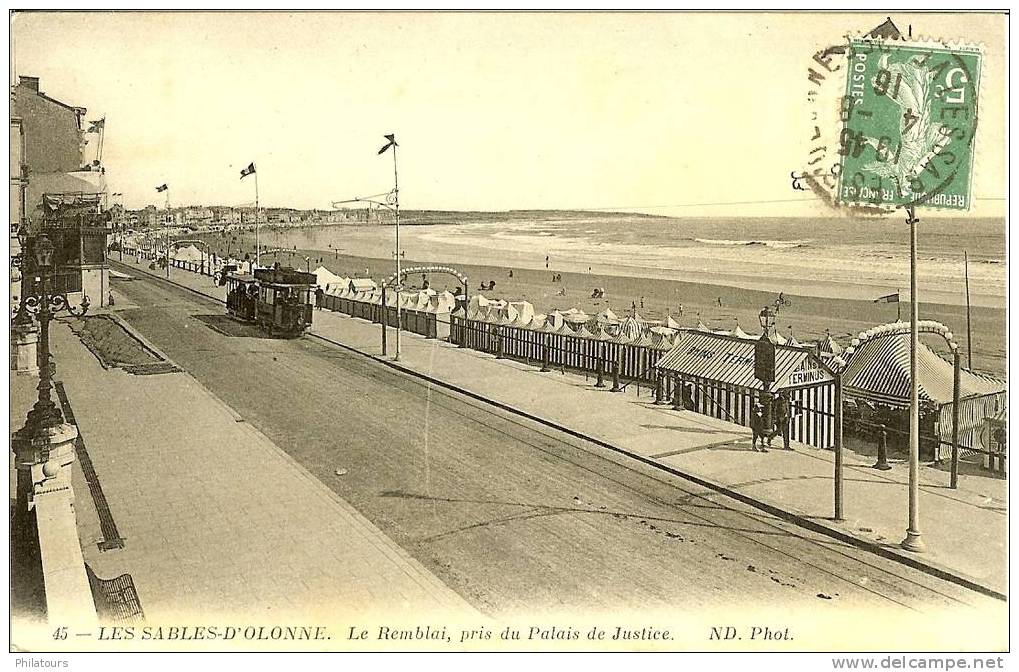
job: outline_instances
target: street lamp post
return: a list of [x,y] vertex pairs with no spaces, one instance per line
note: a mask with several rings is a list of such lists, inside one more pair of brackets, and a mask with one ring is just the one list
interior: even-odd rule
[[72,306],[65,295],[53,293],[50,286],[54,247],[46,235],[42,234],[32,241],[34,269],[39,274],[36,278],[37,292],[22,297],[17,320],[31,319],[34,314],[39,322],[39,346],[38,350],[39,380],[37,387],[37,400],[27,415],[25,425],[15,433],[12,443],[17,473],[15,520],[14,528],[20,536],[25,532],[26,516],[33,506],[33,496],[39,484],[61,475],[63,467],[73,461],[73,442],[77,435],[76,427],[65,423],[61,412],[51,398],[52,380],[55,368],[50,360],[49,337],[49,325],[55,313],[65,310],[75,316],[83,316],[89,308],[88,296],[83,296],[79,311]]

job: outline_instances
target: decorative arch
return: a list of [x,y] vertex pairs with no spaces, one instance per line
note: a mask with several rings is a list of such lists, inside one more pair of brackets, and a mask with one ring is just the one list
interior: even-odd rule
[[[910,323],[900,321],[877,326],[859,333],[857,337],[853,339],[850,345],[836,358],[842,360],[843,364],[848,363],[855,351],[864,343],[879,338],[893,335],[910,334]],[[960,347],[954,339],[954,335],[946,325],[933,320],[918,320],[917,325],[918,334],[935,334],[943,337],[953,354]]]
[[[468,277],[455,269],[447,266],[420,266],[401,269],[399,276],[402,281],[408,274],[427,273],[444,273],[454,276],[464,287],[466,295],[468,284]],[[387,278],[382,283],[383,287],[396,288],[397,274],[394,273]]]
[[182,240],[177,240],[171,241],[170,246],[172,248],[187,244],[198,245],[205,247],[206,254],[210,254],[211,247],[205,241],[197,239],[184,239]]

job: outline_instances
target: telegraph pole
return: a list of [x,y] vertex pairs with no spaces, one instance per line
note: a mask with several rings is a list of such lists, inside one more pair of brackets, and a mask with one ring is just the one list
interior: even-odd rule
[[901,544],[904,549],[915,552],[923,552],[925,548],[919,527],[919,401],[917,373],[918,327],[917,262],[917,224],[919,220],[915,216],[914,206],[906,206],[907,222],[910,228],[910,377],[909,456],[908,525],[906,537]]
[[966,314],[967,336],[967,350],[968,354],[967,359],[969,369],[972,369],[972,346],[971,323],[971,312],[970,291],[968,267],[968,251],[964,251],[964,263],[966,298]]

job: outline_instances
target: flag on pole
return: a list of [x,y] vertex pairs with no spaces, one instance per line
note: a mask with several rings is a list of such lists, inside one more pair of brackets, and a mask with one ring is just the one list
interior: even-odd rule
[[169,186],[165,183],[161,185],[156,187],[156,191],[159,192],[163,192],[167,190]]
[[873,301],[875,303],[898,303],[900,300],[899,293],[897,292],[892,294],[886,295],[878,298]]
[[94,121],[89,122],[90,124],[86,132],[89,133],[97,133],[104,129],[105,121],[105,116],[104,118]]
[[252,162],[245,168],[240,171],[240,180],[247,176],[255,173],[256,171],[254,163]]
[[386,134],[384,137],[389,141],[378,151],[379,156],[380,155],[387,151],[391,147],[399,146],[398,145],[395,140],[395,134]]

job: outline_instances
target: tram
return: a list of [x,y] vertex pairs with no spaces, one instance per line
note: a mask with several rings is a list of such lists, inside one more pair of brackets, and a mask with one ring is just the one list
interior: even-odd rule
[[282,268],[256,268],[253,275],[234,272],[225,274],[227,289],[227,309],[230,314],[239,319],[257,324],[259,328],[272,336],[279,335],[289,338],[300,336],[312,322],[313,308],[312,304],[316,282],[316,275],[286,267]]

